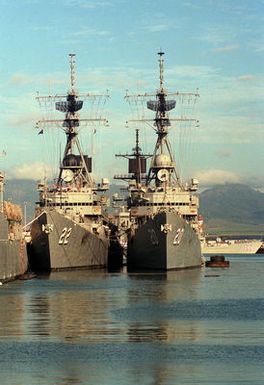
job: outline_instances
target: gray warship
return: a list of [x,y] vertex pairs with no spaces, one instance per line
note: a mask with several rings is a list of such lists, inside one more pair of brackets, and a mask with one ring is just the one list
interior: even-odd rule
[[[44,120],[38,122],[38,128],[43,132],[42,126],[51,123],[60,124],[67,137],[64,153],[60,164],[58,177],[54,186],[48,186],[45,182],[38,184],[39,198],[36,207],[36,216],[30,225],[31,229],[31,240],[28,244],[28,249],[30,268],[34,271],[53,271],[65,269],[88,268],[103,268],[107,266],[110,247],[114,229],[104,215],[104,209],[107,203],[107,197],[103,194],[109,187],[108,179],[103,178],[100,184],[96,185],[92,176],[92,158],[87,155],[84,155],[78,137],[79,126],[84,122],[107,121],[101,118],[87,119],[80,119],[78,112],[83,106],[82,96],[93,99],[103,95],[83,94],[78,94],[74,85],[74,54],[70,54],[71,80],[70,90],[66,96],[54,96],[55,108],[65,114],[65,119],[53,121]],[[50,96],[37,96],[39,102],[50,98]]]
[[[149,155],[143,154],[138,144],[138,129],[137,134],[136,146],[133,150],[133,154],[116,155],[129,159],[129,174],[125,176],[116,175],[115,179],[129,180],[127,204],[131,222],[127,230],[127,263],[128,269],[154,269],[163,270],[193,268],[201,266],[202,262],[201,248],[198,233],[198,210],[199,202],[197,194],[198,183],[197,179],[192,179],[190,184],[183,185],[176,170],[171,148],[168,138],[168,130],[171,124],[171,120],[196,120],[183,117],[173,119],[169,118],[168,112],[176,107],[176,99],[166,99],[169,96],[195,98],[199,97],[198,93],[179,94],[181,93],[168,94],[163,84],[163,52],[159,52],[160,86],[156,94],[152,95],[136,95],[144,97],[155,96],[155,100],[147,100],[147,108],[155,112],[154,129],[157,135],[157,140],[149,169],[147,174],[146,162]],[[128,94],[125,98],[131,98]]]
[[22,212],[20,206],[14,204],[3,199],[4,185],[4,174],[0,171],[0,283],[12,280],[22,275],[26,272],[28,267],[25,243],[23,235],[22,218]]

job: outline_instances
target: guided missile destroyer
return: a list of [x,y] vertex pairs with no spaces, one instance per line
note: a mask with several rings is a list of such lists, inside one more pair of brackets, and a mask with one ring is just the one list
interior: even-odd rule
[[39,201],[36,208],[36,216],[31,225],[31,241],[28,245],[30,268],[35,271],[45,271],[81,268],[102,268],[107,266],[112,229],[104,215],[104,207],[108,201],[104,193],[109,187],[109,181],[103,177],[101,185],[96,185],[92,177],[92,158],[83,153],[78,137],[79,125],[94,121],[106,121],[100,118],[88,119],[80,119],[78,111],[82,109],[84,101],[80,97],[96,99],[103,96],[107,99],[108,95],[78,94],[74,86],[74,54],[70,54],[71,78],[70,90],[66,96],[58,95],[53,97],[38,96],[39,103],[50,99],[54,101],[56,110],[66,114],[63,120],[44,120],[37,123],[41,134],[46,124],[55,124],[63,129],[67,137],[64,153],[60,164],[58,177],[55,185],[49,186],[45,183],[40,183],[38,187],[39,193]]
[[[168,113],[176,107],[176,98],[197,98],[198,93],[179,94],[181,93],[168,94],[163,84],[163,52],[159,52],[160,86],[155,95],[137,95],[137,97],[155,97],[155,100],[147,100],[147,108],[155,112],[154,129],[157,135],[157,140],[148,173],[146,173],[146,160],[149,155],[143,154],[138,144],[138,131],[136,146],[132,154],[118,155],[129,159],[129,174],[125,176],[115,176],[116,179],[129,180],[127,205],[130,215],[131,224],[127,230],[128,234],[127,243],[127,263],[128,269],[158,269],[162,270],[192,268],[201,266],[202,261],[201,248],[198,233],[198,197],[196,193],[198,181],[194,178],[189,185],[183,185],[176,170],[171,148],[168,138],[168,130],[172,121],[193,120],[182,116],[175,119],[170,119]],[[175,96],[175,100],[166,98]],[[127,99],[133,96],[127,95]]]

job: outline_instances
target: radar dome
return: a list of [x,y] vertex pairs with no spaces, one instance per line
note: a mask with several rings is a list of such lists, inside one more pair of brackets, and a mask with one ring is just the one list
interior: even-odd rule
[[171,160],[169,156],[170,155],[162,154],[158,154],[160,155],[156,155],[155,158],[154,165],[157,167],[162,167],[171,166]]

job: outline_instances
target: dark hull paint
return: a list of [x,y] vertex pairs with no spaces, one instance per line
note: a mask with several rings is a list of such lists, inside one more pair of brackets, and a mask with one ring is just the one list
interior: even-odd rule
[[[55,211],[47,210],[33,222],[31,230],[32,241],[28,246],[29,261],[30,267],[33,271],[43,271],[66,270],[88,268],[103,268],[107,266],[107,258],[109,243],[107,236],[103,233],[99,236],[92,233],[79,224],[74,222],[63,215]],[[42,229],[49,224],[53,229],[48,234]]]
[[155,215],[153,219],[149,218],[145,223],[140,226],[133,236],[133,233],[128,241],[127,264],[129,269],[149,269],[168,270],[201,267],[202,259],[200,242],[196,233],[188,223],[176,213],[165,211]]

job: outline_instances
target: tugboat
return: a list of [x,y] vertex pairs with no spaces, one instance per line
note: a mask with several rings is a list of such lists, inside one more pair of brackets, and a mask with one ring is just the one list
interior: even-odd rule
[[4,187],[4,174],[0,171],[0,283],[6,282],[17,278],[26,272],[28,267],[25,243],[23,238],[22,217],[22,212],[21,207],[8,201],[4,201],[3,197]]
[[229,261],[225,260],[225,256],[221,255],[214,255],[216,256],[211,256],[209,261],[206,261],[205,264],[206,267],[229,267],[230,264]]
[[[200,267],[202,263],[201,247],[198,232],[198,208],[199,202],[196,193],[198,186],[198,181],[193,178],[190,185],[183,185],[176,170],[171,148],[168,138],[168,131],[172,120],[179,121],[196,121],[196,119],[189,119],[185,117],[181,117],[174,119],[169,118],[168,112],[176,107],[176,99],[166,100],[168,96],[179,98],[187,97],[196,99],[199,95],[195,93],[181,94],[183,93],[168,94],[163,84],[163,52],[159,52],[160,86],[155,95],[156,99],[147,101],[147,108],[155,112],[154,129],[157,135],[157,140],[148,173],[146,173],[146,158],[150,156],[142,154],[137,145],[133,155],[118,155],[129,159],[129,176],[116,176],[115,179],[130,179],[128,190],[127,206],[130,213],[131,226],[128,230],[127,245],[127,263],[128,269],[156,269],[161,270],[180,269]],[[149,97],[149,95],[145,94],[136,96]],[[127,100],[132,96],[126,95]]]
[[65,269],[88,268],[105,268],[108,263],[108,255],[114,230],[104,213],[108,198],[103,194],[109,187],[109,180],[103,177],[101,185],[96,185],[92,177],[92,158],[83,153],[78,137],[79,126],[83,123],[101,121],[106,123],[106,119],[80,119],[78,111],[82,109],[84,101],[80,97],[94,100],[98,97],[107,99],[109,95],[78,94],[74,86],[74,54],[70,54],[71,80],[70,90],[66,96],[37,96],[38,101],[55,100],[55,109],[66,114],[63,120],[45,120],[38,122],[38,127],[41,128],[53,123],[60,126],[65,133],[67,140],[56,183],[52,187],[43,182],[38,185],[39,197],[36,208],[36,215],[31,224],[31,240],[28,244],[28,249],[30,266],[33,271],[53,271]]

